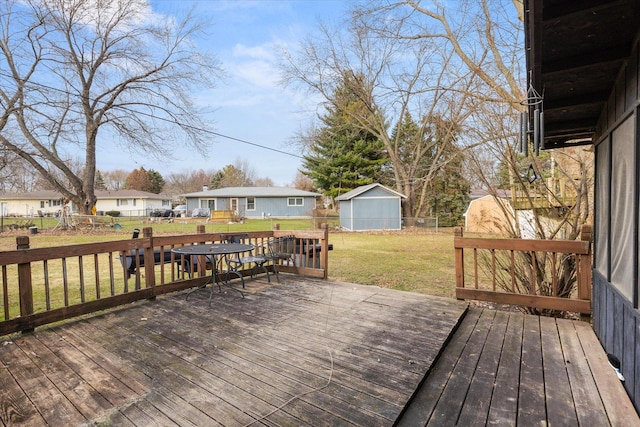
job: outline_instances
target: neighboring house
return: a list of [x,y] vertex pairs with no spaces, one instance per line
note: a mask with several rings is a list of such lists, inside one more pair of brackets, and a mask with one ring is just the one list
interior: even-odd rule
[[120,212],[120,216],[148,216],[153,210],[167,210],[172,208],[171,197],[167,195],[153,193],[135,190],[119,190],[117,191],[96,191],[97,202],[96,203],[96,211],[101,212],[116,211]]
[[343,229],[354,231],[377,230],[400,230],[402,226],[402,200],[407,197],[378,183],[374,183],[356,188],[334,199],[339,203],[340,224]]
[[527,70],[530,74],[530,85],[544,96],[544,143],[546,149],[593,143],[596,163],[593,289],[593,327],[605,350],[619,359],[625,387],[638,411],[640,407],[640,275],[638,266],[640,254],[640,201],[639,196],[640,152],[640,0],[626,0],[590,2],[559,2],[555,0],[525,0]]
[[470,196],[471,200],[464,215],[465,219],[465,232],[478,233],[505,234],[506,230],[513,229],[514,225],[514,211],[509,200],[509,195],[502,193],[495,196],[486,191],[473,190]]
[[[25,216],[32,217],[46,215],[44,216],[54,216],[66,206],[70,213],[79,213],[80,209],[73,203],[64,201],[59,192],[45,190],[33,192],[0,195],[0,215],[5,216]],[[152,211],[158,209],[171,209],[171,199],[167,196],[135,190],[121,190],[117,191],[96,191],[96,210],[100,213],[111,211],[119,211],[121,216],[147,216]]]
[[475,189],[470,194],[470,202],[464,215],[465,216],[465,232],[497,234],[505,236],[513,236],[513,232],[519,227],[520,238],[531,239],[536,239],[536,227],[540,226],[548,232],[561,228],[562,218],[556,213],[566,205],[570,205],[576,201],[576,197],[563,197],[559,195],[552,197],[536,197],[534,193],[527,197],[520,195],[513,198],[510,191],[497,189],[495,195],[490,191],[482,189]]
[[321,194],[285,187],[229,187],[184,194],[180,196],[186,199],[187,214],[197,208],[207,208],[211,211],[233,211],[237,216],[245,218],[257,218],[278,217],[301,218],[312,217],[316,206],[316,200]]

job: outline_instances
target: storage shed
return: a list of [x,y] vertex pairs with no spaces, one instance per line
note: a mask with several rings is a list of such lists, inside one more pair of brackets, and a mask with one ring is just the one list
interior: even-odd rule
[[402,214],[401,203],[405,196],[378,183],[374,183],[356,188],[336,198],[339,204],[340,224],[343,229],[354,231],[379,230],[398,230],[402,228]]

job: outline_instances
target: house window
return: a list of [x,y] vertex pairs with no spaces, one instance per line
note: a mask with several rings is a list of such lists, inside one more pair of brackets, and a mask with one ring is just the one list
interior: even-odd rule
[[128,205],[128,199],[117,199],[117,206],[123,206]]
[[637,193],[635,187],[635,116],[631,116],[617,127],[611,134],[611,164],[616,166],[610,170],[611,184],[609,198],[609,226],[611,231],[609,237],[609,261],[610,281],[629,301],[633,301],[634,287],[634,243],[633,239],[635,218],[634,213],[634,198],[629,196]]
[[255,211],[256,207],[255,202],[255,197],[248,197],[247,200],[247,205],[246,207],[247,211]]
[[303,206],[304,204],[304,199],[301,197],[289,197],[288,200],[288,206]]
[[208,209],[212,212],[216,210],[216,200],[214,199],[201,199],[200,202],[200,207],[203,208]]
[[41,209],[45,208],[45,201],[40,201],[40,207]]
[[49,206],[60,206],[62,205],[62,201],[59,199],[55,199],[57,200],[49,200]]

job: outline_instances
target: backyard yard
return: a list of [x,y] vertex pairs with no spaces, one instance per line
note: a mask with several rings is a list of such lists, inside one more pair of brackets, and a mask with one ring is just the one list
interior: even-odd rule
[[[393,232],[368,232],[354,233],[331,230],[329,234],[329,243],[333,244],[333,249],[329,254],[329,279],[339,281],[379,286],[385,288],[408,291],[440,296],[453,297],[455,292],[454,252],[453,247],[453,229],[439,227],[438,231],[412,228]],[[30,236],[30,248],[47,247],[124,239],[130,239],[134,228],[152,227],[155,236],[175,234],[196,233],[197,224],[193,222],[159,222],[150,224],[138,219],[120,219],[119,228],[101,228],[93,230],[54,230],[54,225],[43,224],[35,223],[39,228],[37,233]],[[319,224],[311,220],[274,220],[250,220],[242,224],[205,224],[206,232],[247,232],[269,230],[277,224],[281,230],[297,230],[312,229]],[[16,236],[30,234],[28,229],[0,232],[0,251],[16,249]]]
[[[268,419],[268,425],[392,425],[455,424],[456,419],[480,422],[500,419],[510,426],[523,418],[541,425],[557,419],[575,424],[640,425],[637,415],[587,322],[492,310],[488,304],[470,308],[466,302],[455,300],[456,292],[494,293],[501,251],[532,254],[534,262],[549,252],[554,267],[560,254],[589,255],[588,241],[552,243],[454,237],[452,229],[352,233],[318,227],[320,222],[299,220],[248,221],[242,224],[137,220],[119,221],[118,226],[60,230],[40,223],[38,229],[13,229],[0,233],[0,254],[3,258],[4,333],[35,330],[35,334],[7,335],[0,352],[0,362],[5,368],[0,400],[12,395],[12,407],[0,416],[0,423],[37,419],[55,425],[107,425],[192,424],[248,425]],[[247,233],[257,247],[264,247],[266,239],[293,239],[291,264],[279,263],[283,281],[261,276],[231,294],[226,287],[197,293],[187,301],[187,292],[207,282],[207,271],[190,269],[175,258],[175,250],[223,240],[225,234]],[[124,259],[131,253],[143,253],[132,276],[127,275]],[[529,292],[513,296],[531,302],[552,300]],[[477,264],[483,250],[489,253],[489,267]],[[142,229],[139,238],[131,240],[134,229]],[[34,251],[15,251],[17,243]],[[498,301],[505,302],[509,292],[500,294]],[[162,261],[154,268],[155,252]]]

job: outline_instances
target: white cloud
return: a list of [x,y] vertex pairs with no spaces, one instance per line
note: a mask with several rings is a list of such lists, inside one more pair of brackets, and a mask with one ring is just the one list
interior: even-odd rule
[[270,42],[255,46],[247,46],[243,44],[235,44],[232,53],[233,57],[243,59],[241,58],[261,59],[270,62],[274,62],[276,59],[276,54],[273,52],[278,48],[277,44]]

